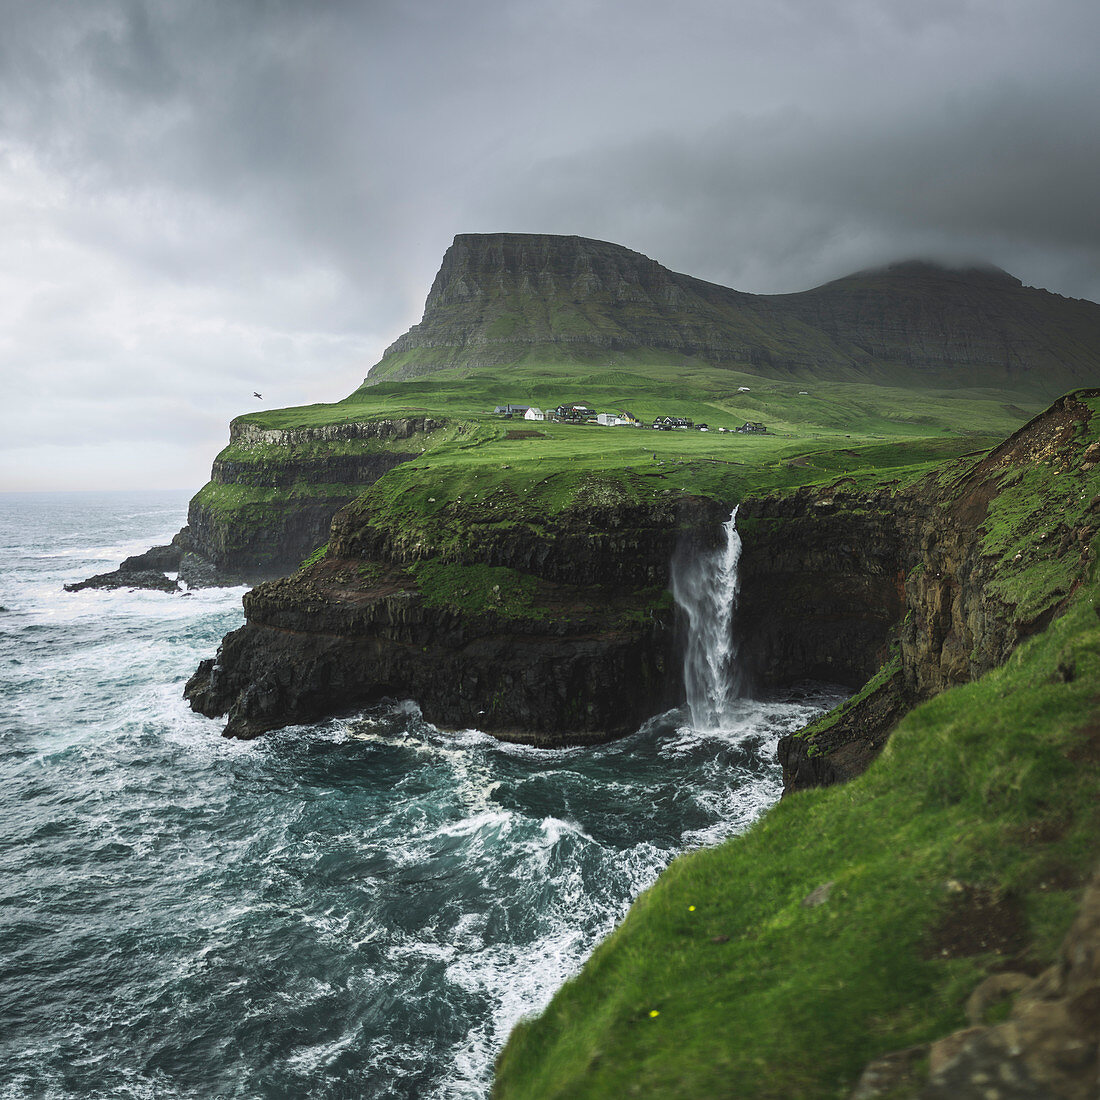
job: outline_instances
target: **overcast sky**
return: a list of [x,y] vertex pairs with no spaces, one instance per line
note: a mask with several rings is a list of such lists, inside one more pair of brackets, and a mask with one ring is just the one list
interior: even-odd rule
[[798,291],[873,263],[918,256],[989,260],[1035,286],[1100,300],[1100,5],[1091,0],[538,0],[0,0],[0,489],[200,487],[235,414],[265,407],[338,399],[353,390],[387,345],[417,320],[442,255],[456,232],[571,232],[631,246],[674,269],[751,292]]

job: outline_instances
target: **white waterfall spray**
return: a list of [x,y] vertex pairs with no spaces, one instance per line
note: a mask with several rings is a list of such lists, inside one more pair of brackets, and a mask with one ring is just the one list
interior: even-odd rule
[[675,600],[687,615],[689,631],[684,666],[685,686],[694,729],[701,730],[727,729],[733,720],[734,702],[740,697],[743,684],[737,658],[738,646],[733,633],[733,623],[739,592],[738,568],[742,545],[736,526],[736,506],[723,527],[725,536],[724,545],[711,552],[674,564],[672,572],[672,589]]

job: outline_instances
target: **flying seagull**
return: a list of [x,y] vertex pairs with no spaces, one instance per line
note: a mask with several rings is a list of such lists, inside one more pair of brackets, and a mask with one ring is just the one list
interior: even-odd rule
[[254,391],[253,395],[255,398],[262,399],[262,394],[258,393],[259,392]]

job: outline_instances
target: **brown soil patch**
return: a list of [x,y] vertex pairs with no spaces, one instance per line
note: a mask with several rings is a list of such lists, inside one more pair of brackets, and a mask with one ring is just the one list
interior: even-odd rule
[[536,438],[546,438],[545,433],[535,430],[509,429],[505,436],[505,440],[520,440]]
[[1094,765],[1100,764],[1100,718],[1095,718],[1079,731],[1080,741],[1066,752],[1066,756],[1071,762],[1079,764]]
[[[1008,465],[1031,464],[1059,459],[1066,446],[1071,442],[1080,423],[1091,418],[1091,410],[1073,395],[1067,395],[1016,431],[956,483],[962,491],[953,508],[955,516],[964,523],[975,526],[984,521],[990,501],[997,491],[997,477]],[[1098,391],[1081,391],[1088,397]]]
[[969,489],[954,505],[953,512],[958,521],[965,526],[976,528],[985,521],[991,501],[998,491],[996,480],[991,476]]
[[[1073,438],[1080,423],[1091,418],[1091,410],[1073,394],[1061,398],[1052,407],[1031,420],[991,452],[987,460],[980,465],[995,469],[1010,464],[1033,463],[1054,459]],[[1094,396],[1096,391],[1081,391],[1086,396]]]
[[1053,861],[1043,868],[1039,878],[1038,889],[1045,892],[1059,892],[1079,889],[1084,883],[1087,876],[1069,864],[1059,861]]
[[953,895],[941,920],[932,930],[924,953],[926,958],[958,958],[993,953],[1010,958],[1022,953],[1027,944],[1027,927],[1019,904],[1010,897],[984,887],[963,886],[960,892]]
[[1053,843],[1061,839],[1068,830],[1070,823],[1068,818],[1044,818],[1031,822],[1012,831],[1013,839],[1019,844],[1026,847],[1045,845]]

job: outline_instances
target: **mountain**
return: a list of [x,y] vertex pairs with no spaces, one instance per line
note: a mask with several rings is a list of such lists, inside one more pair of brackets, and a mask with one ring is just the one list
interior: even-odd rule
[[1100,381],[1100,305],[1025,286],[1016,278],[993,267],[948,268],[927,262],[900,263],[855,274],[801,293],[766,296],[744,293],[668,270],[644,255],[615,244],[570,235],[460,234],[449,248],[426,301],[423,319],[389,347],[363,385],[412,378],[451,368],[472,372],[511,364],[562,363],[621,365],[667,361],[670,365],[709,364],[771,377],[882,383],[913,386],[1020,386],[1051,397],[1077,385]]

